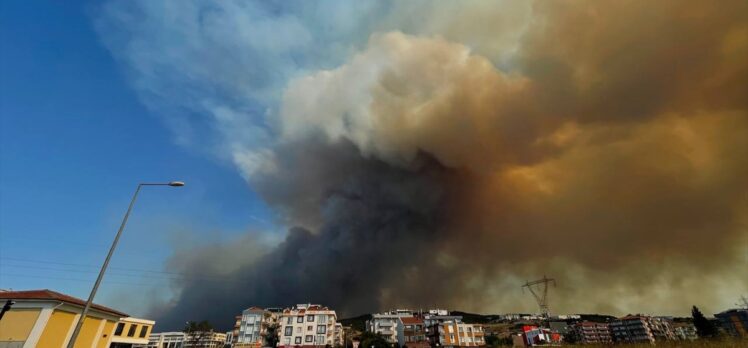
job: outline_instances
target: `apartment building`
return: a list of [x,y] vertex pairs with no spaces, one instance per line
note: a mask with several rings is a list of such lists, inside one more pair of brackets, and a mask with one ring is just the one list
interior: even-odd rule
[[186,340],[186,334],[182,332],[164,332],[160,333],[154,333],[150,335],[148,341],[147,348],[184,348],[184,344]]
[[223,348],[226,343],[227,336],[225,333],[215,332],[194,332],[196,333],[187,334],[184,341],[183,348]]
[[268,345],[267,335],[269,328],[277,326],[279,317],[282,311],[276,308],[271,308],[265,309],[258,307],[250,307],[242,312],[241,316],[237,317],[239,322],[238,327],[235,327],[236,335],[234,342],[233,347],[238,348],[259,348]]
[[474,324],[466,324],[459,321],[452,320],[439,323],[427,328],[428,330],[429,343],[433,346],[455,347],[485,346],[485,341],[484,332],[482,326]]
[[676,339],[681,340],[696,340],[698,337],[696,327],[692,324],[686,323],[682,323],[677,325],[674,325],[673,330]]
[[155,325],[155,321],[130,317],[122,318],[117,324],[111,337],[111,342],[109,348],[126,348],[143,347],[147,345],[149,341],[149,336],[154,325]]
[[714,315],[720,322],[721,327],[729,334],[733,336],[740,337],[748,336],[748,309],[731,309]]
[[614,342],[629,343],[653,343],[657,341],[672,340],[676,338],[672,329],[672,325],[667,318],[643,316],[627,316],[614,321],[610,323],[610,331]]
[[336,323],[334,329],[334,337],[333,339],[335,343],[335,345],[345,346],[345,331],[341,323]]
[[427,329],[422,318],[412,317],[401,317],[397,326],[397,341],[399,347],[416,348],[426,348],[430,347],[429,341],[427,335]]
[[370,332],[382,335],[389,343],[393,344],[398,342],[398,326],[400,322],[400,318],[407,317],[413,317],[413,311],[398,309],[382,313],[374,314],[370,320],[366,321],[366,330]]
[[579,343],[584,344],[612,344],[613,342],[610,331],[609,323],[599,323],[584,321],[573,324],[573,329]]
[[323,306],[316,304],[298,304],[294,307],[285,309],[278,316],[279,328],[278,332],[280,340],[279,347],[316,347],[328,345],[333,346],[336,344],[335,330],[336,332],[337,317],[335,311]]

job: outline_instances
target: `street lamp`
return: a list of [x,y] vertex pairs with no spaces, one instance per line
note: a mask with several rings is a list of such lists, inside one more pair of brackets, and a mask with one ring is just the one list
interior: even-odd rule
[[78,318],[76,326],[68,343],[67,348],[74,348],[76,340],[79,334],[85,319],[90,308],[99,286],[103,278],[104,274],[119,240],[123,230],[126,224],[139,192],[143,186],[163,186],[180,187],[186,185],[181,181],[173,181],[166,183],[140,183],[137,187],[121,224],[98,276],[82,312],[81,316]]

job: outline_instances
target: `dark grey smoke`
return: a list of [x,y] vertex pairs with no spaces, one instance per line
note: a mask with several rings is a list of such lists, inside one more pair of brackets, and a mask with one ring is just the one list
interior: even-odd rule
[[[303,144],[292,144],[279,151],[283,173],[292,173],[271,184],[259,185],[269,189],[264,193],[270,202],[290,201],[298,205],[297,211],[320,209],[324,221],[318,231],[312,232],[301,227],[292,228],[283,242],[258,261],[235,272],[224,284],[214,281],[206,282],[197,275],[212,273],[210,256],[184,262],[188,255],[182,255],[172,262],[198,277],[180,284],[183,292],[170,311],[153,314],[159,323],[159,329],[177,329],[188,319],[207,319],[225,329],[232,324],[233,316],[249,306],[282,306],[305,302],[322,303],[339,311],[339,315],[351,315],[375,311],[382,307],[383,289],[391,289],[403,304],[428,306],[448,293],[449,284],[442,281],[449,275],[432,261],[437,257],[435,247],[441,243],[449,225],[451,205],[460,194],[458,182],[468,182],[458,171],[445,168],[424,153],[419,155],[410,168],[398,168],[376,159],[362,157],[352,144],[345,142],[331,146],[310,142]],[[319,201],[303,202],[310,197],[317,197]],[[422,289],[429,289],[429,294],[423,294]],[[311,188],[318,192],[305,192]]]

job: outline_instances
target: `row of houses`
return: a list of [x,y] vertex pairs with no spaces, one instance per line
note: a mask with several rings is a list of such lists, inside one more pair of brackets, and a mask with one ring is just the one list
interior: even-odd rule
[[469,347],[485,345],[485,335],[482,325],[464,323],[461,316],[449,315],[448,311],[436,309],[425,312],[421,311],[417,312],[409,310],[393,310],[388,312],[373,314],[371,319],[366,322],[366,331],[382,335],[388,342],[399,347],[415,348],[434,347]]

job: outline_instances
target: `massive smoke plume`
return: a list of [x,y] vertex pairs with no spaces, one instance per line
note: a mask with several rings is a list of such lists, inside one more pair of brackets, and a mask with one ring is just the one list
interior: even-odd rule
[[[198,277],[175,282],[179,296],[153,314],[166,329],[198,316],[226,326],[240,309],[251,305],[278,306],[310,301],[328,304],[346,316],[398,306],[423,307],[436,306],[478,311],[534,311],[533,303],[518,291],[519,281],[549,274],[561,281],[552,301],[556,312],[645,312],[685,314],[693,303],[715,311],[731,304],[739,293],[748,291],[748,63],[748,3],[741,1],[506,2],[287,4],[185,3],[172,8],[145,3],[111,3],[96,24],[110,48],[132,70],[134,84],[153,111],[164,114],[187,146],[205,146],[194,133],[194,121],[176,116],[185,110],[204,117],[220,141],[212,151],[231,160],[289,228],[284,242],[261,249],[250,237],[229,245],[176,253],[167,267],[196,275],[219,274],[232,280],[203,285]],[[249,256],[227,269],[216,255],[244,252]]]

